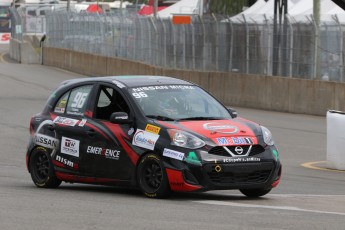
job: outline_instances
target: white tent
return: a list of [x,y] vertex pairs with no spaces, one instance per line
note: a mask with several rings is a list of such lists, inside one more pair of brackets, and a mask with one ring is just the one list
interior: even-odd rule
[[[231,17],[231,20],[235,22],[240,22],[244,21],[244,17],[247,21],[254,21],[258,23],[261,23],[274,17],[274,4],[275,0],[268,0],[267,2],[264,0],[258,0],[256,3],[246,10],[237,15],[233,17]],[[288,0],[288,10],[292,9],[294,7],[295,3],[298,0]]]
[[[274,4],[275,0],[269,0],[267,3],[263,0],[258,0],[254,5],[241,13],[231,18],[233,22],[243,21],[243,15],[246,19],[246,21],[254,21],[258,23],[263,23],[267,19],[273,19],[274,15]],[[297,21],[310,21],[313,14],[313,0],[288,0],[288,15]],[[339,21],[345,22],[345,11],[337,5],[331,0],[321,0],[320,5],[320,9],[321,21],[334,21],[335,15],[337,15]]]
[[158,12],[158,17],[163,18],[171,17],[175,14],[198,14],[199,12],[199,4],[200,0],[180,0],[180,1]]

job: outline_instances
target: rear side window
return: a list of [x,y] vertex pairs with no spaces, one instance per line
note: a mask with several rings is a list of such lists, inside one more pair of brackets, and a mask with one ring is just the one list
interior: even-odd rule
[[84,113],[86,109],[86,103],[90,94],[92,87],[92,85],[86,85],[84,86],[78,87],[71,90],[65,93],[58,101],[54,109],[55,114],[56,113],[63,114],[65,113],[69,115],[82,116]]
[[68,98],[70,91],[66,93],[59,99],[59,100],[54,109],[55,114],[56,113],[63,114],[65,111],[67,103]]

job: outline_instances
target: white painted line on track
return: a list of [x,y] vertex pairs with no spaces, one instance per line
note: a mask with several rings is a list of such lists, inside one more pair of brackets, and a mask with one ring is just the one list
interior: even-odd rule
[[333,212],[314,210],[304,209],[296,207],[288,206],[276,206],[260,205],[248,204],[242,203],[222,201],[210,200],[208,201],[192,201],[194,202],[204,204],[216,205],[229,206],[235,207],[252,208],[259,208],[276,210],[295,211],[306,212],[322,214],[328,214],[345,216],[345,213],[339,212]]

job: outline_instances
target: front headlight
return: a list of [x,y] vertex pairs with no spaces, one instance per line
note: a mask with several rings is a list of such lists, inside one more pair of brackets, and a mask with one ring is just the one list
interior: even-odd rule
[[177,146],[185,148],[194,149],[200,148],[204,146],[205,144],[205,142],[199,138],[191,134],[190,133],[175,129],[169,129],[167,130],[171,139],[171,144]]
[[263,136],[264,141],[266,144],[272,146],[270,145],[274,145],[274,143],[273,138],[271,133],[266,127],[262,126],[261,127],[261,128]]

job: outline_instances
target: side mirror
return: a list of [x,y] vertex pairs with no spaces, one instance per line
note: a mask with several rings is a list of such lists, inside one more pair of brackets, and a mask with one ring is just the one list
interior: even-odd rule
[[125,112],[115,112],[113,113],[112,113],[110,117],[110,121],[111,123],[120,124],[128,124],[132,122],[129,118],[128,114]]
[[232,118],[236,118],[238,115],[237,111],[235,109],[231,108],[227,108]]

